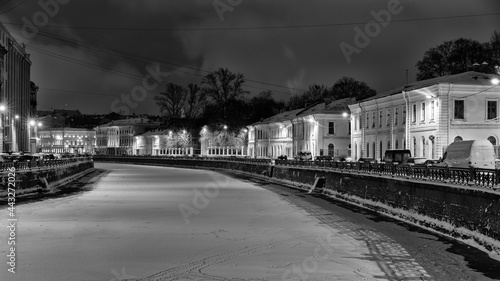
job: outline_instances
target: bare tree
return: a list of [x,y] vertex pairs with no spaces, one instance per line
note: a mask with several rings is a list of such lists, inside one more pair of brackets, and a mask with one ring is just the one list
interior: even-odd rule
[[165,91],[154,97],[156,104],[160,107],[160,111],[167,117],[172,118],[179,118],[183,117],[185,109],[187,97],[187,90],[181,86],[173,83],[167,83]]
[[218,109],[219,117],[222,122],[227,122],[230,117],[229,114],[233,101],[238,99],[242,95],[249,92],[242,89],[242,87],[245,81],[243,74],[239,73],[235,74],[231,72],[226,68],[219,68],[219,69],[206,75],[202,81],[202,85],[204,85],[203,91],[213,100]]
[[192,83],[188,85],[187,90],[188,95],[185,113],[187,118],[195,118],[199,116],[203,110],[204,107],[206,102],[206,94],[203,90],[202,92],[201,89],[197,84],[192,84]]

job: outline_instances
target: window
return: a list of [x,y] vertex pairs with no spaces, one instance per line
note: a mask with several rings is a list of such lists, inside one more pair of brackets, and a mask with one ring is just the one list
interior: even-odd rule
[[430,109],[430,119],[431,121],[435,119],[435,101],[431,101],[430,104],[431,108]]
[[406,122],[407,114],[407,110],[406,106],[403,106],[403,118],[402,123],[405,124]]
[[386,126],[389,126],[390,124],[390,109],[387,109],[387,113]]
[[329,122],[328,125],[328,134],[332,135],[335,134],[335,129],[334,122]]
[[486,139],[491,142],[494,147],[496,144],[496,138],[493,136],[491,136]]
[[367,143],[366,146],[366,157],[369,157],[369,143]]
[[454,119],[464,119],[464,100],[454,100]]
[[350,136],[351,132],[351,124],[352,123],[348,122],[348,133]]
[[375,126],[375,124],[376,114],[374,110],[372,113],[372,128],[376,127]]
[[394,108],[395,113],[394,114],[394,125],[398,125],[398,108],[396,108],[398,107]]
[[426,113],[426,107],[425,103],[422,103],[421,106],[421,121],[425,121]]
[[399,144],[397,138],[395,141],[395,149],[399,149]]
[[379,121],[378,119],[379,123],[378,121],[379,127],[382,127],[382,110],[380,110],[379,113]]
[[334,145],[330,143],[328,146],[328,156],[332,156],[333,158],[334,154]]
[[382,156],[381,157],[383,149],[383,145],[382,141],[380,141],[379,146],[379,154],[381,158]]
[[488,102],[487,100],[487,119],[489,120],[497,118],[497,101],[493,101],[489,100]]
[[417,106],[418,105],[414,104],[412,106],[412,121],[413,123],[416,122],[416,118]]
[[417,148],[417,141],[416,137],[413,137],[413,155],[416,156]]
[[369,128],[369,113],[366,113],[366,128]]
[[425,137],[422,137],[422,157],[426,157],[426,142]]

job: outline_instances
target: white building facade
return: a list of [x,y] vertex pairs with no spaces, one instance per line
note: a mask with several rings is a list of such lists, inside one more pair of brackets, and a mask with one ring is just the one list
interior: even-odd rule
[[461,74],[445,76],[417,82],[395,90],[377,95],[354,104],[350,105],[352,134],[351,145],[354,160],[363,157],[378,159],[382,158],[386,149],[409,149],[414,157],[423,157],[429,159],[440,159],[449,144],[454,141],[480,139],[488,139],[498,149],[500,133],[499,110],[500,87],[492,83],[499,76],[475,72],[466,72]]
[[73,128],[65,127],[67,128],[50,128],[38,130],[38,146],[35,152],[52,153],[69,153],[82,154],[87,153],[94,154],[95,144],[96,140],[95,136],[95,132],[93,129]]
[[310,151],[313,157],[323,155],[346,157],[350,157],[350,133],[349,110],[348,106],[349,98],[328,103],[319,103],[309,107],[285,112],[281,113],[248,126],[249,136],[248,154],[252,157],[259,158],[275,158],[281,155],[285,155],[289,158],[293,158],[300,151]]
[[[154,129],[150,131],[134,137],[132,155],[143,155],[166,156],[193,156],[194,150],[188,134],[185,130],[180,132],[175,133],[169,129]],[[184,142],[181,140],[187,140]]]
[[350,157],[350,149],[351,129],[349,119],[350,114],[348,105],[351,99],[342,99],[327,103],[320,103],[305,109],[298,113],[296,117],[292,119],[293,127],[293,140],[294,156],[300,151],[310,151],[313,157],[326,155],[344,158]]
[[158,126],[160,124],[145,118],[131,118],[129,119],[116,120],[106,124],[99,126],[95,128],[96,142],[95,153],[99,155],[132,155],[136,153],[134,150],[134,136],[142,134],[151,128]]
[[275,158],[281,155],[285,155],[289,158],[294,157],[293,142],[293,127],[292,120],[297,116],[295,115],[304,109],[295,110],[283,112],[255,123],[247,126],[248,132],[248,156],[255,158]]

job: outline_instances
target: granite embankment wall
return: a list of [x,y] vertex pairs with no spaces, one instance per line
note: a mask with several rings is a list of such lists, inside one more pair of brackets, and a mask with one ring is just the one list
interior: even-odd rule
[[357,172],[350,172],[277,166],[274,169],[273,178],[301,184],[306,188],[312,186],[317,177],[324,177],[325,183],[322,192],[333,197],[372,209],[439,232],[480,246],[500,254],[500,194],[497,190],[471,187],[421,180],[402,179],[376,174],[365,174]]
[[358,205],[431,229],[496,253],[500,255],[500,192],[493,188],[481,188],[422,179],[413,179],[399,178],[379,173],[366,173],[359,170],[344,170],[316,167],[298,167],[282,165],[271,166],[268,161],[260,163],[254,160],[236,160],[178,159],[152,157],[108,157],[99,159],[95,157],[95,161],[109,161],[113,162],[186,167],[206,169],[217,169],[237,171],[260,176],[266,175],[270,180],[279,182],[305,189],[310,189],[314,184],[317,177],[324,178],[324,187],[318,191],[332,197]]
[[19,163],[14,163],[2,164],[0,192],[0,198],[8,197],[8,192],[12,193],[13,188],[16,196],[22,195],[35,194],[41,192],[47,192],[70,182],[94,170],[94,164],[93,160],[79,159],[73,160],[54,160],[49,162]]

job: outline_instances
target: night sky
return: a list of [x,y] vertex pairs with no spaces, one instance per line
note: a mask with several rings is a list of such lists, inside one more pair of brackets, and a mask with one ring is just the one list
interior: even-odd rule
[[[292,95],[300,94],[313,83],[331,86],[342,76],[349,76],[366,83],[380,93],[404,84],[407,68],[410,82],[415,80],[417,62],[429,48],[461,37],[487,42],[494,31],[500,31],[500,0],[386,1],[347,0],[341,1],[311,0],[307,1],[277,0],[273,1],[239,0],[168,1],[164,0],[52,0],[47,2],[59,4],[44,10],[37,1],[15,0],[2,0],[0,4],[0,18],[19,42],[25,42],[32,61],[31,78],[39,87],[38,110],[48,110],[56,108],[78,109],[83,113],[106,113],[119,109],[124,113],[138,113],[159,114],[158,108],[151,99],[169,82],[181,84],[200,83],[203,76],[221,66],[243,74],[248,81],[245,88],[251,92],[249,97],[267,89],[273,90],[275,99],[287,101]],[[372,32],[363,43],[357,30],[367,31]],[[374,20],[374,14],[379,14],[383,24],[366,24]],[[345,56],[340,45],[348,46],[355,52]],[[27,28],[30,23],[37,29]]]

